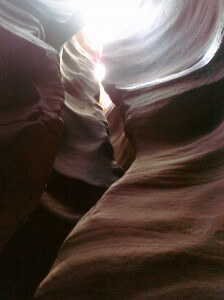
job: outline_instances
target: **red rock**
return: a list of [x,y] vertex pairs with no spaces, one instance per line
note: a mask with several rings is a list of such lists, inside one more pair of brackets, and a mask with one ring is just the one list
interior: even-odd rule
[[1,58],[0,65],[1,96],[0,123],[1,127],[0,136],[0,187],[1,195],[0,225],[1,229],[0,238],[0,249],[2,249],[11,236],[28,215],[39,203],[39,199],[45,187],[55,156],[58,144],[63,128],[63,123],[60,117],[60,113],[64,95],[64,89],[60,79],[58,54],[53,48],[41,41],[43,34],[41,24],[30,15],[18,10],[5,2],[1,2],[1,16],[0,39],[1,46],[0,53]]
[[65,88],[65,103],[62,112],[62,117],[65,123],[65,130],[57,154],[54,164],[54,170],[48,184],[47,193],[42,198],[43,204],[56,214],[69,220],[73,219],[77,220],[95,204],[112,183],[119,179],[122,174],[122,170],[117,164],[114,159],[114,152],[108,134],[108,127],[106,118],[98,102],[95,98],[99,93],[99,85],[94,76],[94,70],[95,66],[94,53],[82,32],[68,41],[63,49],[61,72],[63,81]]
[[106,111],[106,115],[109,127],[110,133],[110,139],[114,149],[115,157],[115,158],[118,163],[124,170],[128,169],[135,159],[135,152],[133,148],[125,134],[124,129],[124,123],[120,113],[118,109],[115,105],[111,105]]
[[135,34],[108,46],[104,53],[108,74],[104,82],[105,89],[119,109],[124,120],[125,132],[136,152],[136,159],[122,178],[112,185],[98,202],[79,222],[64,242],[50,272],[40,285],[36,293],[36,299],[194,299],[222,299],[224,294],[224,267],[223,260],[224,246],[223,159],[224,155],[223,122],[224,105],[223,100],[223,1],[181,1],[175,2],[160,1],[153,9],[160,8],[160,17],[151,29],[146,27],[153,15],[153,11],[145,9],[143,13],[147,13],[148,19],[140,19],[140,24],[146,25]]

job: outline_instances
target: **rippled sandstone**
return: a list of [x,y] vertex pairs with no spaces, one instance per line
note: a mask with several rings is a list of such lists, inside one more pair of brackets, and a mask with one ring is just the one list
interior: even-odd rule
[[125,133],[136,152],[136,159],[122,178],[111,186],[95,206],[83,217],[64,242],[50,272],[36,291],[36,299],[60,299],[64,297],[68,299],[177,299],[185,297],[189,299],[222,299],[224,294],[223,235],[224,222],[223,207],[223,114],[224,110],[223,97],[223,1],[165,1],[154,3],[154,9],[160,8],[164,18],[156,21],[147,29],[147,23],[143,18],[144,28],[139,27],[135,35],[107,46],[104,53],[108,74],[104,82],[106,90],[120,111],[124,122]]
[[[0,4],[1,79],[0,186],[1,190],[0,235],[0,250],[4,248],[16,230],[40,203],[54,218],[52,236],[60,235],[59,243],[71,225],[81,218],[62,245],[52,268],[37,290],[35,297],[40,299],[223,299],[224,289],[223,240],[224,236],[223,171],[223,124],[224,108],[223,97],[224,83],[223,48],[224,4],[222,0],[141,1],[141,9],[123,38],[107,45],[103,54],[107,72],[103,85],[114,104],[104,115],[98,101],[99,87],[93,75],[95,55],[82,34],[72,37],[82,27],[82,20],[71,1],[15,0],[6,1],[2,0]],[[47,230],[51,221],[47,213],[43,223]],[[121,179],[122,171],[118,164],[127,171]]]

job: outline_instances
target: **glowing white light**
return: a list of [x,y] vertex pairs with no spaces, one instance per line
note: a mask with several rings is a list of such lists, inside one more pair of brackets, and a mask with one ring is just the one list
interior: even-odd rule
[[101,105],[104,111],[108,109],[107,108],[112,104],[112,102],[109,96],[105,91],[101,83],[100,86],[100,97],[99,102]]
[[94,42],[98,41],[100,44],[104,44],[115,39],[120,36],[123,30],[125,30],[128,25],[133,19],[139,4],[137,0],[79,0],[79,6],[84,16],[86,23],[84,30],[89,39],[94,41]]
[[99,102],[104,110],[106,110],[111,104],[112,103],[110,98],[106,92],[105,92],[104,88],[101,83],[105,76],[105,68],[103,64],[99,63],[95,65],[94,75],[97,80],[98,80],[100,88],[100,95]]
[[102,82],[103,78],[104,80],[105,74],[105,68],[103,64],[99,63],[98,64],[97,63],[95,67],[94,74],[95,78],[100,82]]

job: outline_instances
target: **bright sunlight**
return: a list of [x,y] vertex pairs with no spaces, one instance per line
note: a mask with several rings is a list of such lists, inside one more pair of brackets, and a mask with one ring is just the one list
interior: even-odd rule
[[133,19],[137,9],[138,9],[139,2],[135,0],[94,0],[96,1],[88,0],[80,0],[79,6],[84,16],[86,25],[84,30],[89,39],[95,43],[102,45],[114,40],[119,37]]
[[[85,20],[84,32],[93,47],[97,49],[102,49],[104,45],[123,36],[122,34],[130,25],[138,8],[139,1],[133,0],[79,0],[79,8],[83,15]],[[105,76],[106,71],[104,66],[99,60],[96,64],[94,72],[94,76],[98,81],[100,85],[100,103],[104,110],[112,103],[109,97],[106,93],[101,83]]]

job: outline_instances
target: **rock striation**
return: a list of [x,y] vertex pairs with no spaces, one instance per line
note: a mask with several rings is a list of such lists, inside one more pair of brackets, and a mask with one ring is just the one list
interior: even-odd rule
[[0,54],[0,66],[1,70],[0,77],[0,99],[1,103],[0,114],[0,167],[1,171],[0,178],[0,203],[1,207],[0,214],[0,250],[4,247],[11,236],[24,221],[28,214],[38,205],[40,197],[44,189],[53,164],[59,140],[63,130],[63,123],[60,116],[64,95],[64,88],[60,79],[59,58],[57,51],[43,41],[44,33],[42,25],[35,17],[3,0],[0,4],[0,41],[1,45]]
[[224,295],[224,265],[223,261],[224,243],[223,165],[224,161],[224,104],[223,100],[224,82],[223,22],[224,5],[222,0],[174,1],[165,0],[161,1],[142,1],[142,12],[136,22],[135,32],[129,33],[121,40],[107,46],[104,53],[108,74],[103,84],[111,99],[119,110],[123,120],[125,133],[136,154],[135,160],[123,177],[112,185],[94,207],[81,219],[62,245],[51,271],[40,285],[36,293],[36,299],[222,299]]
[[110,139],[114,149],[114,152],[115,158],[118,163],[125,171],[128,169],[135,159],[135,151],[129,141],[125,133],[124,124],[122,117],[118,108],[116,105],[110,105],[106,111],[106,117],[107,119],[110,132]]
[[61,1],[53,0],[31,0],[33,1],[25,0],[7,0],[8,3],[13,5],[15,10],[17,10],[28,13],[38,20],[41,24],[44,31],[44,40],[47,44],[52,46],[60,52],[64,44],[68,40],[77,32],[81,29],[84,23],[83,17],[80,13],[77,4],[70,0]]
[[91,207],[95,204],[109,186],[121,176],[123,171],[114,160],[113,148],[109,139],[106,119],[98,102],[99,86],[93,75],[96,57],[94,52],[89,46],[82,33],[72,37],[84,24],[76,5],[70,1],[14,0],[2,0],[0,4],[0,36],[1,48],[0,52],[1,80],[0,113],[1,117],[0,148],[1,166],[0,183],[1,192],[0,233],[0,251],[19,226],[25,221],[29,214],[40,202],[41,195],[45,192],[42,198],[42,203],[48,210],[68,221],[76,221]]
[[77,220],[93,206],[100,198],[110,185],[121,177],[123,171],[114,160],[114,151],[109,138],[109,131],[106,118],[98,101],[100,91],[99,84],[94,76],[94,69],[99,55],[98,51],[94,51],[83,33],[80,32],[65,44],[63,48],[61,71],[62,78],[65,88],[65,101],[62,112],[62,117],[65,123],[65,129],[54,164],[54,169],[51,177],[48,183],[47,193],[42,197],[44,205],[57,214],[64,218]]

